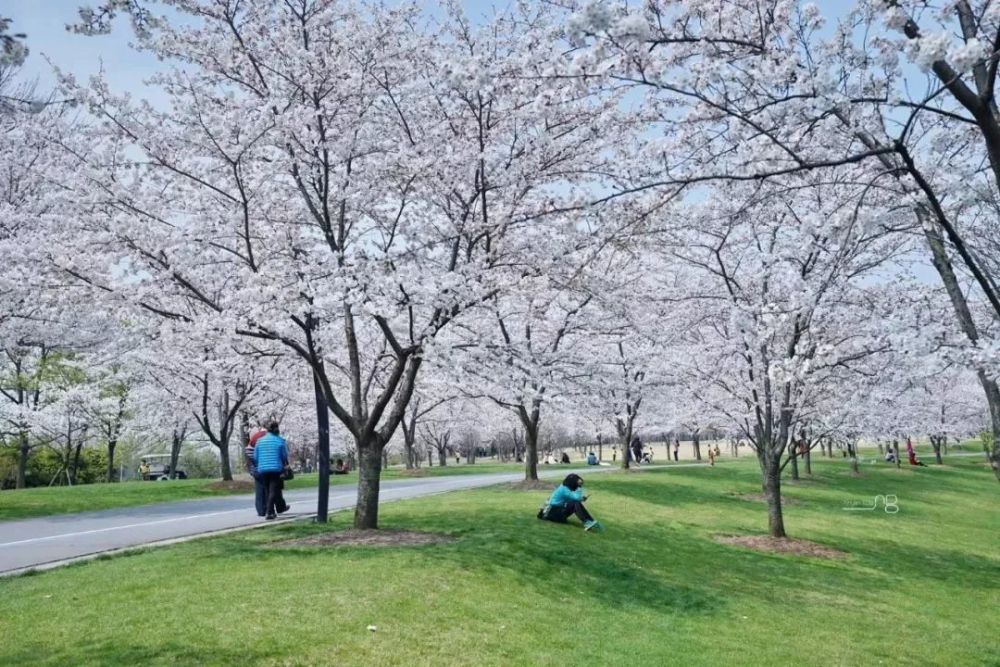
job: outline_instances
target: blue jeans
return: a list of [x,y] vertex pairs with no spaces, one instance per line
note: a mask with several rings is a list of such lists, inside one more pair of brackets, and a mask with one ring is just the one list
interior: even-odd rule
[[266,500],[267,490],[265,482],[262,475],[258,473],[254,473],[255,499],[255,506],[257,514],[262,517],[266,515]]

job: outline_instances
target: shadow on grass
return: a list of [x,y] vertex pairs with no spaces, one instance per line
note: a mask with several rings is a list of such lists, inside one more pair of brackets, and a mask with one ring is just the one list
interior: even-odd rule
[[959,587],[971,585],[989,587],[1000,590],[1000,584],[996,583],[1000,574],[1000,561],[975,554],[954,550],[904,544],[894,541],[869,537],[863,539],[849,538],[840,535],[835,538],[838,544],[857,558],[860,565],[868,566],[877,573],[873,576],[886,581],[905,580],[936,581],[953,584]]
[[[407,548],[408,552],[418,550],[431,562],[453,565],[455,569],[515,582],[553,599],[572,598],[575,602],[590,599],[621,609],[642,608],[668,613],[704,614],[718,608],[722,602],[718,597],[702,589],[662,578],[648,566],[658,552],[654,544],[663,544],[674,532],[657,527],[648,545],[636,550],[628,548],[634,540],[616,543],[623,538],[612,530],[600,535],[586,534],[578,523],[560,524],[540,521],[532,516],[499,508],[487,507],[478,511],[472,522],[467,515],[460,522],[448,510],[416,515],[395,513],[381,523],[385,529],[406,528],[444,533],[459,538],[455,544]],[[279,539],[273,532],[268,543],[233,540],[220,545],[226,557],[274,557],[302,559],[304,568],[310,559],[346,556],[353,560],[382,557],[394,550],[373,548],[343,547],[331,549],[277,546],[273,543],[288,539],[291,533],[306,534],[324,531],[323,527],[310,526],[282,532]]]
[[270,654],[259,652],[250,641],[244,651],[223,650],[218,647],[200,647],[177,640],[164,642],[157,638],[149,638],[149,645],[143,645],[144,639],[136,636],[129,645],[115,640],[91,642],[82,637],[72,643],[72,647],[64,651],[51,651],[39,646],[29,646],[8,654],[13,664],[96,665],[136,665],[147,664],[170,665],[244,665],[266,659]]

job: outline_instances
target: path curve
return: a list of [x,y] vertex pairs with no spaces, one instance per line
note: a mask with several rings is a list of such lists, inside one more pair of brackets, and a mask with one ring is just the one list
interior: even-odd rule
[[[46,569],[112,552],[173,543],[197,537],[256,527],[266,523],[255,514],[253,494],[218,497],[0,522],[0,576],[7,576],[35,569]],[[519,481],[524,478],[522,472],[427,477],[381,482],[380,503]],[[301,519],[315,516],[317,489],[289,491],[284,495],[293,508],[279,520]],[[331,512],[353,508],[356,498],[356,485],[330,486],[329,507]],[[611,466],[540,470],[539,476],[545,478],[560,477],[571,472],[591,474],[619,469]],[[660,468],[701,466],[705,463],[645,467]]]

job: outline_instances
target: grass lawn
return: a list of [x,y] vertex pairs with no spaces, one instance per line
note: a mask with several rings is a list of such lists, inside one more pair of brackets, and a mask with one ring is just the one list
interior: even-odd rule
[[[739,497],[760,491],[755,462],[749,459],[713,467],[596,475],[589,480],[590,508],[608,526],[605,534],[586,534],[577,526],[538,522],[533,516],[546,493],[492,488],[387,504],[382,509],[382,527],[445,532],[457,537],[455,543],[411,548],[281,546],[283,541],[347,526],[350,513],[335,514],[332,526],[291,523],[81,564],[33,575],[0,580],[0,664],[98,665],[137,664],[188,665],[630,665],[998,665],[1000,651],[994,618],[1000,602],[999,516],[996,479],[980,459],[952,459],[947,466],[915,469],[865,465],[863,478],[851,478],[843,461],[816,460],[814,479],[787,486],[786,524],[791,534],[848,552],[846,558],[831,560],[756,552],[715,543],[714,534],[759,534],[767,522],[763,504]],[[844,511],[842,507],[868,502],[876,493],[897,495],[899,513]]]
[[149,482],[133,481],[111,484],[88,484],[71,487],[45,487],[0,491],[0,521],[58,514],[105,509],[207,497],[232,493],[225,489],[214,489],[209,485],[216,480],[190,479],[161,482]]
[[[246,489],[219,488],[212,485],[219,480],[191,479],[160,482],[143,482],[135,481],[113,484],[90,484],[71,487],[50,487],[0,491],[0,521],[68,513],[106,509],[192,499],[236,493],[248,493]],[[484,464],[423,468],[417,474],[421,476],[431,476],[523,471],[523,464]],[[304,489],[317,487],[318,473],[297,475],[286,487],[291,489]],[[400,466],[383,471],[382,480],[400,479],[414,476]],[[331,486],[357,482],[357,472],[344,476],[330,476]]]

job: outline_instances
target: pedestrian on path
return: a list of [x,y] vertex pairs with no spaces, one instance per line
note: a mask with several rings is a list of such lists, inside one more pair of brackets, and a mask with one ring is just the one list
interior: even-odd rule
[[258,474],[262,475],[267,491],[265,506],[266,511],[265,518],[269,520],[276,518],[276,514],[286,512],[289,508],[282,495],[282,480],[281,476],[288,463],[288,453],[286,441],[279,435],[279,426],[277,422],[271,422],[267,428],[268,432],[257,441],[253,451],[253,458],[256,465]]

